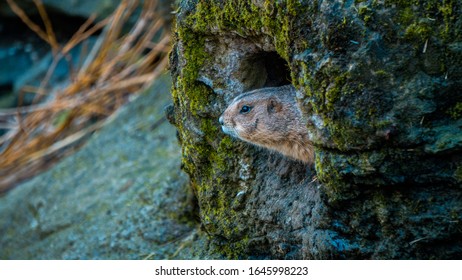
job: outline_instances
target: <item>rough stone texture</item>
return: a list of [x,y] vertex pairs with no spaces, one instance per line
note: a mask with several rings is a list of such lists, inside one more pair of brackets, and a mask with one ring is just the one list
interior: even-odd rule
[[[367,258],[432,259],[462,258],[462,250],[462,84],[462,3],[456,0],[390,1],[304,1],[300,0],[274,1],[213,1],[185,0],[180,3],[176,26],[177,39],[171,57],[174,88],[174,107],[170,119],[178,127],[183,153],[183,168],[190,176],[191,184],[198,202],[200,220],[211,238],[214,249],[229,258],[323,258]],[[219,130],[218,118],[232,98],[243,91],[262,87],[283,85],[290,82],[297,88],[299,103],[309,123],[307,128],[316,147],[316,170],[229,138]]]
[[188,192],[186,175],[180,171],[180,149],[175,138],[175,131],[163,115],[163,107],[170,102],[169,97],[170,80],[164,76],[154,87],[121,110],[111,122],[93,136],[81,150],[61,162],[48,171],[17,187],[0,199],[0,259],[125,259],[206,258],[214,255],[205,253],[208,247],[205,235],[201,234],[192,216],[193,210],[192,195]]

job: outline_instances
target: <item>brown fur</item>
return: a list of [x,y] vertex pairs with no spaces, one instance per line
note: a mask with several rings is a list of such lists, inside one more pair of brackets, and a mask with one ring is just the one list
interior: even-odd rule
[[[302,116],[295,99],[295,89],[291,85],[279,87],[267,88],[259,89],[244,93],[236,97],[231,103],[220,118],[220,123],[224,132],[235,137],[247,142],[279,152],[284,155],[307,163],[312,163],[314,154],[312,145],[309,140],[305,122],[302,120]],[[251,108],[249,112],[242,112],[243,105]]]

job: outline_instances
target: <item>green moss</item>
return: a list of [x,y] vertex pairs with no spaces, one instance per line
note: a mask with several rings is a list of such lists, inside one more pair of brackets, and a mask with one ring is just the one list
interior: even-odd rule
[[348,187],[343,184],[343,176],[338,168],[338,165],[333,164],[333,162],[330,157],[333,155],[328,154],[323,151],[318,151],[315,155],[315,165],[317,177],[323,184],[325,188],[325,191],[329,198],[330,202],[334,202],[342,199],[342,189],[347,189]]
[[[336,146],[337,149],[341,151],[349,151],[352,147],[362,143],[363,139],[360,136],[364,134],[361,128],[355,128],[350,124],[343,121],[338,121],[334,122],[329,122],[327,126],[331,132],[331,139]],[[348,127],[348,129],[345,128]]]
[[406,26],[411,25],[415,17],[413,11],[411,7],[407,7],[403,9],[400,15],[400,23],[405,25]]
[[333,83],[329,86],[326,92],[326,104],[325,104],[328,110],[333,110],[335,106],[334,104],[339,100],[342,95],[346,95],[350,93],[351,91],[347,88],[347,84],[349,76],[349,72],[345,72],[334,76],[334,78]]
[[393,76],[392,74],[387,72],[387,71],[380,69],[382,70],[378,70],[374,72],[375,75],[381,79],[388,78],[394,77]]
[[214,154],[214,158],[213,161],[216,165],[218,170],[220,171],[224,171],[229,170],[229,155],[233,155],[234,147],[235,147],[230,137],[226,135],[220,142],[218,146],[217,153]]
[[367,23],[371,20],[373,14],[373,10],[371,9],[367,6],[363,5],[364,6],[360,6],[358,10],[358,13],[366,24]]
[[455,172],[454,173],[453,177],[459,182],[462,182],[462,166],[458,166]]
[[306,95],[310,97],[313,111],[318,114],[322,114],[330,111],[334,108],[336,103],[340,100],[342,96],[348,95],[354,92],[355,88],[351,86],[349,82],[350,76],[349,72],[345,72],[335,67],[325,68],[330,69],[319,73],[316,78],[311,77],[308,70],[309,66],[302,62],[302,67],[304,76],[297,80],[298,85],[303,85],[305,89]]
[[221,254],[225,256],[229,259],[247,259],[246,255],[241,252],[247,252],[249,247],[249,238],[247,237],[243,237],[240,241],[227,243],[226,245],[220,244],[214,244],[214,248],[213,252],[216,253]]
[[457,20],[458,16],[454,15],[453,12],[454,1],[457,1],[455,0],[443,0],[441,4],[437,6],[439,11],[443,14],[445,26],[445,28],[443,32],[443,36],[445,34],[450,34],[451,32],[451,23]]
[[454,119],[460,119],[462,116],[462,102],[458,102],[451,108],[447,111],[447,115],[448,114]]
[[197,82],[198,72],[204,63],[207,56],[205,50],[205,41],[203,37],[198,35],[194,37],[189,30],[184,28],[178,27],[178,36],[182,39],[184,46],[184,55],[187,62],[187,66],[183,67],[180,76],[176,78],[177,87],[174,87],[172,91],[172,96],[176,104],[182,106],[188,106],[193,114],[197,114],[199,112],[204,110],[207,103],[209,91],[203,84]]
[[432,36],[438,36],[445,40],[450,39],[454,39],[454,36],[460,36],[460,31],[455,26],[458,17],[454,13],[456,5],[460,5],[457,0],[430,0],[424,1],[414,0],[410,1],[404,0],[390,0],[385,2],[385,5],[390,6],[396,6],[396,12],[395,21],[405,28],[404,37],[410,40],[425,40]]
[[429,38],[433,33],[433,29],[428,22],[423,21],[418,23],[414,23],[410,25],[406,28],[404,37],[407,39],[412,40],[418,40],[423,41]]
[[[326,70],[323,74],[313,78],[305,74],[305,77],[298,83],[304,83],[305,91],[309,98],[310,102],[310,106],[315,114],[320,115],[323,119],[325,127],[330,131],[330,138],[335,144],[337,149],[344,151],[348,150],[352,147],[363,140],[358,135],[364,135],[360,128],[350,123],[345,123],[346,118],[333,118],[335,113],[334,109],[339,107],[338,103],[349,96],[362,92],[364,85],[352,79],[350,72],[341,70],[331,67],[330,70]],[[366,119],[371,120],[371,124],[364,124],[373,126],[374,117],[377,113],[376,108],[372,106],[365,107],[360,106],[350,109],[357,115],[357,119]],[[362,117],[367,115],[367,118]]]
[[183,68],[182,76],[185,80],[186,83],[192,82],[197,79],[198,75],[198,71],[203,64],[207,56],[207,55],[204,49],[205,47],[205,38],[199,35],[193,36],[190,32],[190,30],[179,29],[179,35],[182,39],[184,44],[184,52],[185,58],[188,63],[187,67]]
[[386,198],[383,193],[379,192],[376,192],[373,196],[372,202],[373,200],[375,208],[374,211],[375,213],[377,218],[381,225],[385,226],[386,227],[381,230],[386,230],[387,223],[388,224],[389,224],[389,220],[390,214],[388,208],[389,199]]
[[195,35],[205,33],[213,28],[217,28],[224,31],[228,30],[232,30],[243,36],[251,36],[262,31],[274,39],[275,47],[280,56],[288,60],[289,56],[287,47],[290,42],[290,36],[291,24],[294,18],[299,14],[303,14],[306,9],[299,1],[289,0],[284,3],[275,3],[272,1],[265,1],[263,11],[258,7],[247,1],[226,1],[222,3],[214,1],[201,1],[197,4],[195,13],[189,17],[186,21],[191,28]]

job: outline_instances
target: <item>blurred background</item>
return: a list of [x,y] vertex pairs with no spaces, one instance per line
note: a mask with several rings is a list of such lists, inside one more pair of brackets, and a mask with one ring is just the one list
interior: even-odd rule
[[46,0],[1,0],[0,5],[0,193],[4,193],[22,181],[42,171],[80,145],[89,135],[102,126],[102,122],[135,94],[148,87],[165,69],[170,37],[169,31],[172,13],[173,1],[160,0],[136,1],[124,1],[106,0],[102,1]]

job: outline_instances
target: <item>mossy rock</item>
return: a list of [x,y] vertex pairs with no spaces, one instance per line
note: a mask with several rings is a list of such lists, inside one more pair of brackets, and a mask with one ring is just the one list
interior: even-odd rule
[[[228,258],[279,258],[283,259],[322,258],[460,258],[462,254],[462,191],[460,183],[460,167],[462,163],[462,147],[460,111],[462,79],[460,43],[462,39],[462,3],[458,1],[262,1],[211,1],[192,0],[182,1],[178,10],[175,30],[176,40],[171,56],[174,108],[171,119],[178,129],[182,148],[182,166],[190,177],[190,185],[198,202],[198,216],[216,251]],[[298,100],[308,122],[307,129],[316,149],[316,163],[312,168],[230,138],[221,132],[218,119],[231,99],[244,91],[267,86],[278,86],[291,83],[296,87]]]

